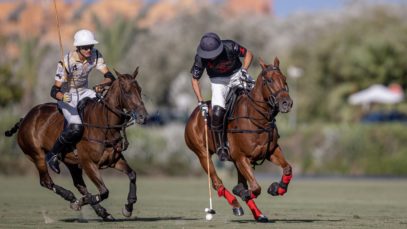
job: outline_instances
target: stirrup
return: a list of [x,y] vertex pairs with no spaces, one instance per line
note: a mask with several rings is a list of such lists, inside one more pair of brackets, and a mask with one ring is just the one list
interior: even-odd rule
[[47,159],[46,161],[49,167],[52,170],[56,173],[59,174],[60,172],[58,156],[57,154],[53,154],[49,153],[48,155],[47,153],[46,159]]

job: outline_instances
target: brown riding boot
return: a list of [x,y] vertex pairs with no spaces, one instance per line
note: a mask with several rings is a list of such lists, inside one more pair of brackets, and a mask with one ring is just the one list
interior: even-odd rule
[[214,134],[216,146],[216,152],[219,158],[219,160],[224,161],[229,160],[229,149],[226,144],[226,139],[224,134],[223,125],[224,116],[226,111],[224,108],[215,105],[213,108],[212,117],[212,121],[211,126]]

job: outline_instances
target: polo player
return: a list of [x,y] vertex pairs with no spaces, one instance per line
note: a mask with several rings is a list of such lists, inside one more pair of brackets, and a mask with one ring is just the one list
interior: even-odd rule
[[96,87],[95,91],[88,88],[88,77],[90,72],[95,68],[103,74],[104,78],[101,84],[111,84],[115,78],[106,65],[102,55],[94,46],[98,42],[91,31],[83,29],[76,32],[74,36],[74,41],[73,45],[77,49],[68,53],[63,60],[58,63],[55,78],[55,82],[51,89],[50,95],[58,101],[58,106],[61,110],[67,123],[67,127],[63,131],[57,139],[53,147],[46,156],[46,160],[49,167],[56,173],[60,173],[59,163],[58,159],[62,160],[64,156],[63,149],[70,146],[74,146],[81,138],[84,130],[80,116],[77,108],[79,103],[86,98],[96,98],[96,92],[100,92],[104,89],[100,86]]

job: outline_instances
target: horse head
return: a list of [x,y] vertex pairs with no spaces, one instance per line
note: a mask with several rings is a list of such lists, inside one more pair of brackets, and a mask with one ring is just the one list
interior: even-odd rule
[[265,64],[261,57],[259,60],[262,70],[258,80],[260,80],[262,87],[262,93],[264,100],[268,102],[268,104],[274,108],[277,108],[279,112],[285,113],[289,112],[292,108],[293,102],[289,94],[289,89],[286,80],[286,78],[279,68],[279,59],[276,57],[274,60],[274,64]]
[[122,111],[124,115],[131,117],[139,124],[143,124],[146,122],[148,114],[144,105],[141,94],[142,90],[137,81],[136,77],[138,74],[138,66],[132,75],[128,74],[122,74],[115,70],[116,75],[118,76],[118,80],[114,81],[109,91],[112,91],[107,96],[112,97],[115,104],[112,104]]

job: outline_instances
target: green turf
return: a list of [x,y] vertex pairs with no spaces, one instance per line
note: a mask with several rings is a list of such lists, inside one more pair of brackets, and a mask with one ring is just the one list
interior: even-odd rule
[[[271,222],[266,224],[256,223],[246,205],[244,205],[245,215],[240,217],[234,216],[226,200],[218,198],[214,192],[213,205],[217,213],[212,221],[205,221],[204,208],[209,207],[207,185],[205,177],[199,178],[139,178],[138,183],[138,199],[132,218],[126,219],[120,214],[127,195],[128,181],[120,176],[104,178],[110,191],[109,199],[101,204],[118,220],[114,222],[103,222],[98,218],[90,207],[86,206],[79,213],[71,210],[68,203],[51,192],[39,186],[38,177],[0,177],[0,228],[144,228],[286,228],[407,228],[407,179],[395,179],[293,179],[288,192],[284,197],[273,197],[267,194],[266,190],[271,181],[267,180],[260,180],[264,193],[255,201],[264,214],[268,216]],[[74,190],[69,177],[56,177],[56,183]],[[231,189],[233,184],[232,180],[226,180],[227,187]],[[94,191],[93,185],[88,182],[88,186]],[[74,194],[78,196],[76,189]]]

